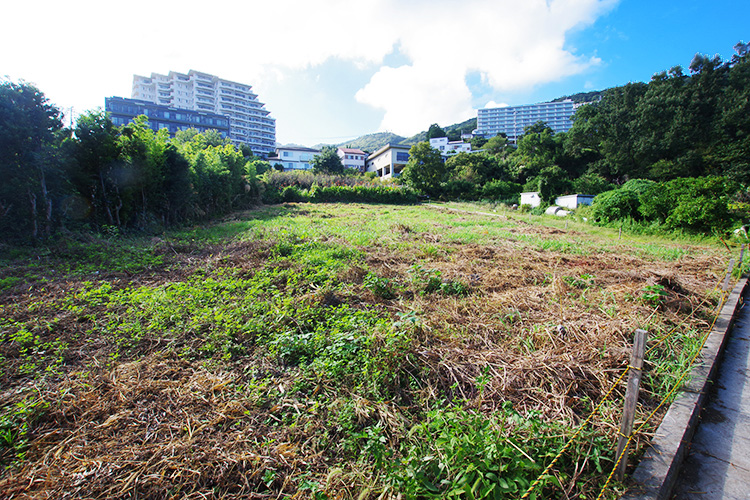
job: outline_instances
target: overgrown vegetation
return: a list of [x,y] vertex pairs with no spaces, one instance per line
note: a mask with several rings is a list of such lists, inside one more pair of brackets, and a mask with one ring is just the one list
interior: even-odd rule
[[[480,144],[483,152],[455,155],[443,163],[435,161],[425,149],[426,143],[412,146],[410,161],[403,173],[406,184],[435,198],[517,203],[521,191],[538,191],[544,204],[551,205],[557,196],[576,193],[598,195],[593,217],[601,224],[626,223],[669,231],[676,230],[707,234],[720,233],[748,222],[747,198],[750,185],[747,166],[750,158],[750,128],[747,123],[750,82],[750,52],[747,45],[740,43],[735,47],[736,55],[729,61],[697,54],[690,65],[688,75],[679,67],[654,75],[650,83],[634,83],[605,90],[598,95],[601,99],[577,108],[570,132],[556,134],[542,122],[529,127],[514,146],[501,135]],[[638,182],[652,184],[649,194],[635,189]]]
[[[118,236],[69,238],[49,247],[2,249],[0,308],[0,490],[9,495],[105,498],[184,496],[314,498],[517,498],[529,487],[628,364],[631,331],[648,328],[652,340],[666,338],[650,355],[639,419],[655,407],[674,384],[709,323],[718,295],[709,292],[726,267],[725,248],[688,239],[679,242],[641,236],[625,243],[609,230],[572,222],[568,232],[500,210],[491,216],[415,206],[286,204],[236,214],[231,221],[141,240]],[[597,495],[611,466],[622,385],[533,493],[538,498],[590,498]],[[613,499],[621,487],[616,484],[605,496]]]

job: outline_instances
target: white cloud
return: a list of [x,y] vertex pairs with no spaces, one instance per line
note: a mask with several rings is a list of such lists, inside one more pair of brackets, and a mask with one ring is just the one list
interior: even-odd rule
[[504,103],[498,103],[494,101],[489,101],[485,106],[485,108],[497,108],[508,107],[509,105],[510,104]]
[[[470,91],[465,80],[468,73],[480,73],[483,82],[499,93],[521,90],[576,74],[600,62],[594,57],[579,56],[565,45],[567,33],[590,24],[619,0],[387,0],[288,0],[260,1],[132,0],[124,4],[95,0],[40,0],[9,3],[0,22],[0,42],[4,47],[0,71],[14,79],[34,81],[55,103],[87,109],[102,105],[106,95],[129,95],[133,75],[194,69],[214,73],[225,78],[254,84],[259,93],[299,71],[319,65],[332,58],[351,62],[355,69],[372,68],[373,77],[355,96],[359,102],[384,111],[381,128],[407,134],[422,130],[428,123],[451,123],[473,116]],[[396,49],[410,64],[391,68],[382,63]]]

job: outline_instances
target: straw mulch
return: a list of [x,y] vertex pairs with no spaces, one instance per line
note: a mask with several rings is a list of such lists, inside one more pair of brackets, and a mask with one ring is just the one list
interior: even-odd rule
[[[36,424],[23,465],[7,470],[0,479],[0,498],[284,498],[302,498],[310,494],[299,488],[303,475],[326,483],[333,498],[349,498],[362,485],[354,473],[342,479],[331,471],[348,467],[326,452],[321,410],[312,409],[303,398],[287,392],[295,374],[260,357],[234,363],[208,365],[159,351],[143,352],[141,358],[108,363],[107,345],[81,335],[88,326],[80,318],[60,317],[59,328],[71,343],[69,371],[49,385],[36,387],[22,377],[6,377],[0,405],[10,405],[22,394],[35,393],[50,405]],[[415,311],[419,320],[413,340],[412,372],[427,374],[402,402],[433,402],[447,397],[463,401],[478,412],[490,412],[507,400],[523,411],[540,410],[546,418],[576,424],[608,388],[627,364],[632,330],[652,324],[664,331],[689,317],[682,329],[706,330],[713,302],[708,299],[722,264],[715,256],[698,255],[665,265],[629,256],[628,252],[578,256],[536,251],[501,239],[494,245],[448,245],[445,253],[429,256],[427,267],[441,271],[443,278],[468,284],[469,296],[422,295],[408,287],[409,270],[416,260],[425,258],[417,247],[404,253],[382,248],[368,253],[368,270],[404,285],[396,300],[382,300],[362,287],[363,271],[351,270],[341,275],[352,287],[336,299],[362,308],[378,308],[395,319],[397,312]],[[153,284],[181,278],[195,265],[230,266],[251,273],[268,256],[268,245],[244,242],[200,252],[190,248],[164,247],[164,252],[183,264],[180,272],[109,278],[122,287],[130,280]],[[379,421],[396,437],[408,428],[407,410],[394,403],[357,400],[360,417]],[[262,404],[242,388],[253,372],[273,373],[279,396],[273,405]],[[639,299],[645,285],[664,285],[669,295],[658,311]],[[440,242],[441,235],[404,229],[395,235],[406,240]],[[3,299],[9,311],[20,310],[29,297],[21,293]],[[48,294],[74,290],[76,282],[50,283]],[[608,430],[614,420],[606,416],[596,424]],[[575,282],[583,275],[594,276],[586,283]],[[10,347],[4,345],[2,355],[11,359]],[[322,387],[335,397],[336,387]],[[646,408],[654,407],[646,391]],[[481,388],[478,379],[484,375],[488,380]],[[291,420],[295,426],[277,425]]]

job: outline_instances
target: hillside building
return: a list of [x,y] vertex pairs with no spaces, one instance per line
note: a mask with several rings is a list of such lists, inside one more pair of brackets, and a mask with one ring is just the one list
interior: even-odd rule
[[258,155],[266,156],[274,151],[276,143],[276,127],[275,120],[265,108],[265,104],[258,100],[258,95],[252,92],[252,86],[227,80],[205,73],[191,70],[186,74],[171,71],[166,75],[152,73],[150,77],[134,75],[131,98],[173,108],[217,114],[229,118],[229,137],[235,145],[246,144]]
[[379,178],[384,179],[391,178],[399,176],[409,159],[409,154],[410,146],[389,143],[379,149],[367,157],[366,163],[366,172],[375,172]]
[[107,97],[105,101],[105,110],[109,115],[114,125],[121,126],[132,122],[134,118],[140,115],[148,116],[149,127],[155,131],[166,127],[172,137],[177,131],[195,128],[201,132],[213,129],[217,130],[223,137],[229,136],[229,118],[217,114],[198,111],[180,109],[147,101],[117,97]]
[[275,153],[268,157],[268,161],[272,166],[281,165],[284,171],[295,170],[312,170],[312,159],[322,151],[316,149],[294,146],[277,147]]
[[363,151],[359,149],[347,148],[339,147],[337,153],[340,158],[345,169],[355,169],[360,172],[365,172],[367,154]]
[[555,133],[566,132],[572,127],[572,117],[578,105],[571,100],[567,99],[560,102],[551,102],[517,106],[478,109],[477,128],[473,135],[491,138],[501,133],[505,133],[510,143],[516,143],[519,137],[523,134],[525,129],[541,121],[548,125]]
[[449,141],[447,137],[442,137],[440,138],[431,138],[429,141],[432,148],[440,151],[441,155],[444,159],[450,156],[463,152],[470,153],[471,151],[471,144],[460,141]]

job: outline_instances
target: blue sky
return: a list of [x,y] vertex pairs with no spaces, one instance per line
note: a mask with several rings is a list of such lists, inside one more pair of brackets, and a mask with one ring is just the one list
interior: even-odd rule
[[118,3],[89,0],[42,0],[5,5],[0,25],[0,76],[33,82],[58,106],[78,113],[103,106],[105,96],[130,96],[133,74],[203,71],[252,85],[277,122],[277,141],[307,145],[342,142],[367,133],[387,130],[407,136],[427,129],[432,122],[445,126],[476,116],[476,109],[488,105],[513,105],[546,101],[563,95],[649,80],[653,74],[679,64],[686,70],[696,52],[730,58],[737,41],[750,41],[750,2],[735,0],[523,0],[288,0],[258,1],[134,0]]

